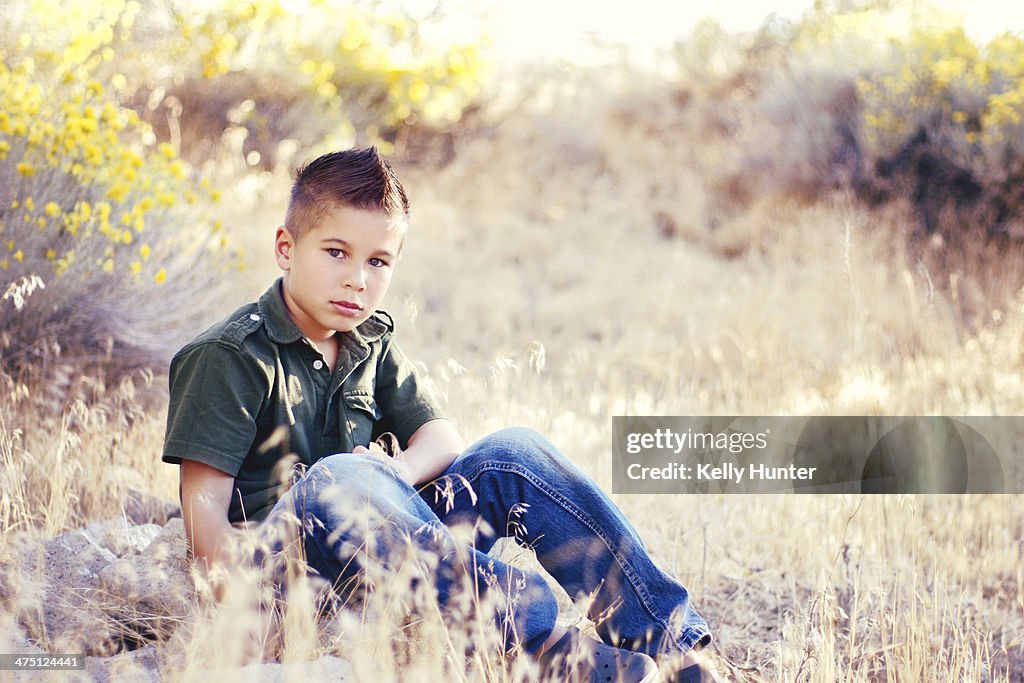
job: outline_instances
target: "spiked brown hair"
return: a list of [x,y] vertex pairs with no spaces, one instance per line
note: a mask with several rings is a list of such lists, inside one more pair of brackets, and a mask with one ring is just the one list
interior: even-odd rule
[[403,187],[390,164],[381,156],[375,146],[364,149],[352,149],[325,154],[296,169],[284,226],[297,241],[306,230],[316,226],[325,215],[340,207],[383,212],[392,218],[392,226],[404,233],[408,223],[409,202]]

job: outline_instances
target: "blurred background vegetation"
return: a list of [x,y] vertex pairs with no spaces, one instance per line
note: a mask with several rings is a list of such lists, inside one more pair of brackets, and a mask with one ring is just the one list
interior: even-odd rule
[[[982,43],[967,36],[962,25],[918,1],[818,2],[797,20],[770,18],[756,31],[733,36],[709,19],[701,23],[653,68],[641,71],[613,58],[588,66],[524,67],[514,76],[496,71],[483,28],[462,43],[437,30],[451,20],[443,4],[418,13],[391,3],[261,0],[234,2],[11,0],[1,10],[6,28],[0,40],[0,260],[5,296],[0,311],[0,366],[8,379],[37,373],[63,376],[62,388],[85,367],[119,375],[136,368],[160,369],[172,349],[207,315],[207,304],[245,263],[217,204],[225,189],[267,172],[282,171],[324,149],[375,143],[404,166],[445,168],[472,139],[486,138],[538,102],[571,103],[580,118],[606,105],[581,101],[580,92],[604,92],[627,125],[646,125],[648,134],[671,145],[680,125],[700,125],[705,149],[690,148],[686,172],[696,170],[707,207],[696,228],[681,227],[673,205],[650,212],[664,235],[722,243],[714,230],[760,199],[783,197],[811,203],[840,194],[868,207],[902,206],[914,256],[939,269],[984,268],[991,254],[1015,248],[1024,234],[1020,208],[1024,183],[1024,38],[1009,32]],[[541,157],[567,139],[556,133],[536,148]],[[742,241],[720,247],[733,256],[756,245]],[[593,159],[563,159],[585,176]]]
[[208,3],[15,0],[0,8],[5,28],[0,44],[0,264],[6,295],[0,311],[0,365],[10,375],[57,372],[67,379],[86,367],[117,375],[134,368],[160,366],[184,330],[201,318],[202,299],[242,265],[212,211],[221,193],[214,185],[233,182],[239,173],[287,165],[295,151],[375,142],[391,154],[419,129],[436,129],[456,122],[479,94],[482,63],[477,45],[438,44],[426,37],[441,13],[419,17],[376,3],[311,2],[301,6],[274,1]]
[[[0,539],[31,529],[54,533],[121,514],[126,488],[177,499],[177,469],[159,465],[170,354],[207,325],[260,294],[277,275],[269,244],[284,211],[292,168],[328,149],[375,143],[394,160],[414,204],[409,244],[387,300],[408,355],[418,359],[468,440],[513,423],[538,428],[607,487],[611,415],[874,414],[1024,414],[1019,350],[1024,347],[1024,121],[1024,41],[1019,31],[978,37],[958,18],[920,0],[819,0],[797,17],[770,16],[754,30],[737,32],[705,19],[648,60],[595,37],[582,59],[502,60],[486,13],[447,3],[256,0],[8,0],[0,6],[0,421]],[[1019,680],[1024,667],[1021,509],[1000,499],[870,500],[808,497],[618,496],[651,548],[691,587],[717,634],[735,680]],[[999,446],[1019,482],[1021,444]],[[514,39],[525,46],[541,24],[521,27]],[[352,656],[372,676],[381,658]]]

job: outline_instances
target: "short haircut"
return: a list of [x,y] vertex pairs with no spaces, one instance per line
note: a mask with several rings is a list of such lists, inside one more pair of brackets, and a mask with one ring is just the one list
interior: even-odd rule
[[408,224],[409,202],[403,187],[390,164],[380,155],[375,146],[363,149],[352,149],[325,154],[303,165],[296,170],[284,225],[296,241],[307,230],[315,227],[328,213],[342,207],[383,212],[391,217],[394,227],[404,233]]

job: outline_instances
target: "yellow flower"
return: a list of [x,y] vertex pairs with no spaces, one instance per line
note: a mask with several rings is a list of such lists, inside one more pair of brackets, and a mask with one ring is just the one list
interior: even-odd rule
[[57,217],[61,212],[59,205],[55,202],[51,201],[46,204],[44,209],[47,215],[53,217]]
[[144,261],[149,259],[151,254],[151,247],[147,244],[143,244],[139,249],[140,256]]
[[121,203],[130,192],[130,187],[124,183],[118,183],[107,190],[107,197],[117,203]]
[[163,267],[154,275],[153,279],[154,283],[161,284],[165,282],[167,277],[166,271]]
[[102,268],[104,272],[108,273],[112,273],[114,269],[114,265],[113,260],[108,258],[103,264]]
[[13,257],[16,261],[21,262],[24,260],[24,255],[23,251],[20,249],[13,254]]
[[137,275],[141,272],[142,264],[138,261],[134,261],[131,265],[131,270],[133,274]]
[[35,175],[35,169],[32,165],[25,162],[20,162],[16,167],[17,172],[22,175],[26,177],[31,177]]

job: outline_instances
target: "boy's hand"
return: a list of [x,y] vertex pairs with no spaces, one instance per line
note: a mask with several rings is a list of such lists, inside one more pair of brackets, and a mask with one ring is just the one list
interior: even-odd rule
[[382,459],[397,470],[401,478],[415,488],[432,481],[442,474],[464,448],[464,444],[457,430],[449,420],[441,418],[429,421],[420,426],[408,441],[407,447],[404,451],[398,448],[396,441],[393,455],[389,456],[379,442],[372,442],[369,447],[358,446],[353,449],[353,454],[365,454]]
[[352,450],[352,454],[365,454],[378,459],[386,463],[390,467],[394,468],[401,479],[414,486],[416,482],[413,479],[413,472],[401,451],[394,456],[390,456],[379,443],[372,442],[369,448],[359,445]]

